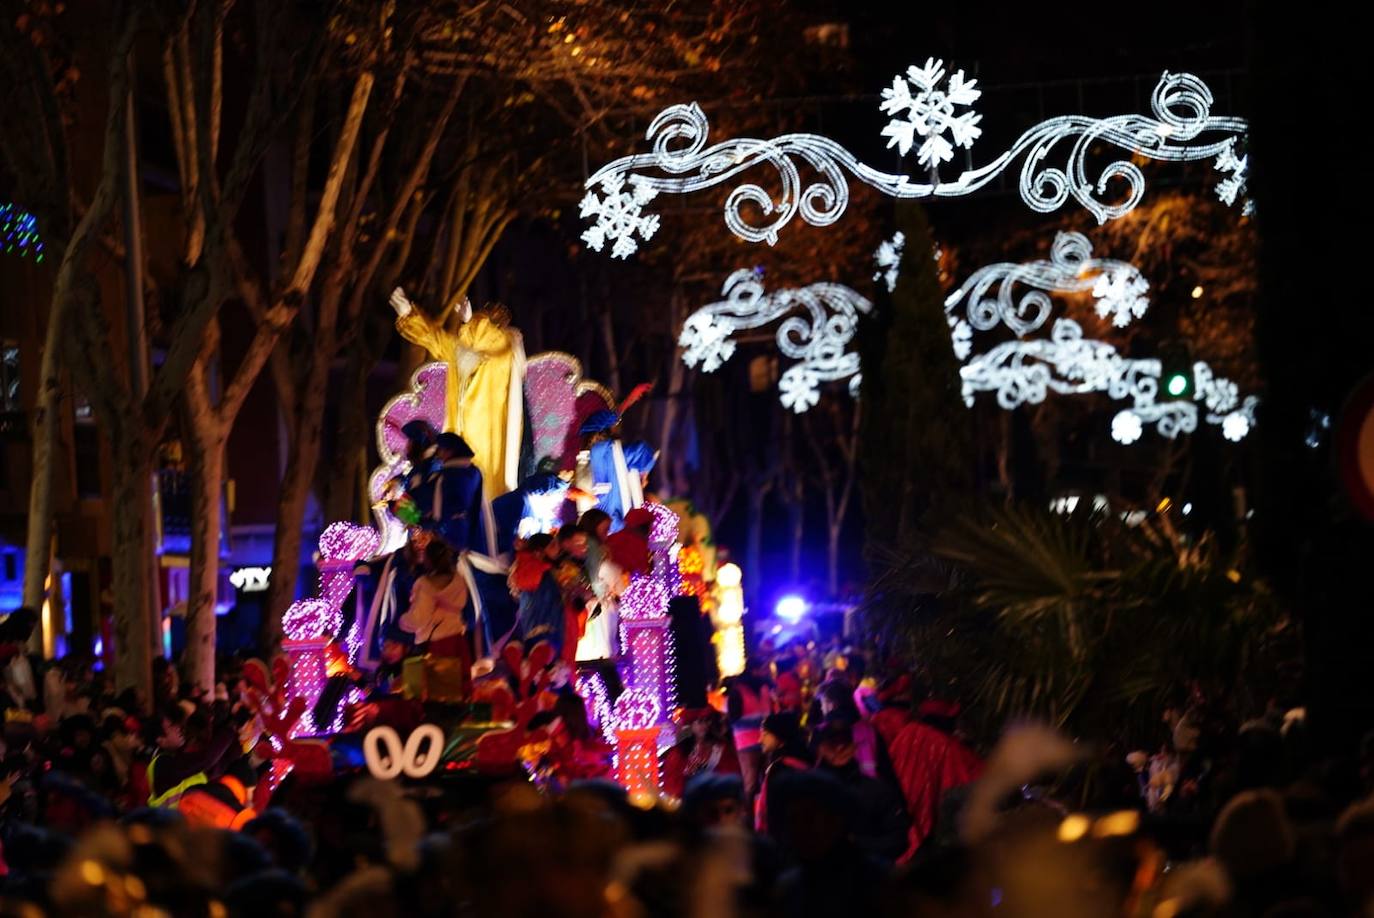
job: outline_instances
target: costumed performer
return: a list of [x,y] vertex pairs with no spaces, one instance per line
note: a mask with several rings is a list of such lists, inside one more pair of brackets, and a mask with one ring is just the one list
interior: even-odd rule
[[605,409],[595,412],[581,425],[579,432],[585,439],[589,467],[583,470],[585,478],[590,478],[591,492],[597,496],[597,506],[611,518],[611,533],[623,527],[626,512],[644,505],[644,485],[656,461],[656,453],[643,441],[624,444],[620,438],[620,425],[626,410],[650,391],[649,385],[641,385],[635,389],[616,411]]
[[523,423],[523,380],[525,359],[523,341],[518,331],[509,327],[509,314],[502,306],[474,312],[466,300],[444,309],[457,315],[462,323],[455,332],[448,329],[444,319],[434,320],[421,313],[398,286],[389,300],[397,315],[396,328],[405,339],[424,348],[432,358],[447,365],[444,430],[461,435],[473,450],[475,464],[484,474],[484,496],[489,500],[517,487]]
[[439,462],[432,508],[430,514],[435,532],[457,553],[481,546],[479,537],[493,528],[482,523],[484,504],[482,497],[483,475],[473,462],[474,453],[462,437],[446,430],[436,437],[436,456]]

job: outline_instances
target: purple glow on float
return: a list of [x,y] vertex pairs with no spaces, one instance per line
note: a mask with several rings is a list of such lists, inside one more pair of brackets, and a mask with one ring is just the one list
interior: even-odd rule
[[309,599],[295,601],[283,616],[282,625],[285,638],[292,641],[305,641],[326,639],[334,635],[341,625],[342,617],[337,606],[324,599]]
[[369,526],[361,526],[347,522],[336,522],[327,527],[320,536],[318,545],[321,558],[333,561],[355,561],[371,557],[380,547],[380,537],[376,530]]
[[667,606],[673,594],[661,580],[652,575],[636,574],[631,577],[629,585],[621,596],[620,613],[621,621],[638,621],[664,618],[667,614]]

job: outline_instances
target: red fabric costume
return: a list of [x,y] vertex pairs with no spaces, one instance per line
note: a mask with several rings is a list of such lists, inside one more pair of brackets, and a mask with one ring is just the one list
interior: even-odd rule
[[911,722],[906,724],[888,745],[889,754],[911,818],[910,843],[899,863],[909,860],[934,828],[941,800],[946,792],[975,780],[983,771],[983,763],[979,757],[953,738],[934,728],[918,722]]

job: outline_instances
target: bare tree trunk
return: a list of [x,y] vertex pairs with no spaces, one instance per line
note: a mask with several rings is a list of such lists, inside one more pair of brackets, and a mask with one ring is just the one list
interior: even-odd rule
[[617,349],[613,315],[610,306],[605,306],[598,316],[598,323],[602,344],[606,354],[608,375],[606,381],[610,389],[618,398],[623,397],[625,393],[622,387],[619,354]]
[[213,435],[203,440],[194,434],[189,438],[190,470],[192,477],[192,529],[189,597],[187,602],[183,676],[195,688],[207,693],[213,691],[216,667],[216,619],[222,527],[222,486],[224,478],[225,443],[220,437]]
[[322,443],[324,398],[325,386],[323,380],[317,381],[313,372],[304,389],[301,409],[296,419],[299,426],[281,487],[274,544],[272,570],[266,602],[266,614],[263,626],[263,648],[275,648],[281,640],[281,617],[295,597],[301,553],[305,515]]
[[366,476],[367,439],[370,431],[366,405],[366,382],[371,366],[362,343],[355,342],[348,350],[344,375],[337,403],[336,454],[328,465],[328,479],[325,485],[324,518],[327,522],[357,520],[361,503],[359,489]]
[[673,435],[679,412],[679,408],[685,377],[685,367],[675,351],[670,360],[668,383],[657,446],[664,458],[660,463],[664,493],[673,497],[682,494],[685,488],[678,475],[681,460],[673,446]]
[[115,685],[117,690],[135,689],[145,709],[152,701],[149,610],[156,584],[148,582],[150,569],[146,552],[150,523],[148,509],[151,505],[152,455],[140,438],[131,438],[127,435],[115,437],[112,476],[113,532],[112,567],[112,584],[114,596]]
[[34,415],[32,477],[30,495],[22,601],[25,606],[40,610],[45,592],[53,530],[53,485],[61,387],[61,370],[60,353],[65,317],[70,308],[70,295],[61,290],[59,277],[59,289],[55,291],[42,354],[39,384]]

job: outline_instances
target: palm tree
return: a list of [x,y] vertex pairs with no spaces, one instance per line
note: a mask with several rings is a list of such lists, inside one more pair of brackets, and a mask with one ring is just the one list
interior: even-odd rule
[[1035,716],[1084,739],[1147,739],[1162,707],[1192,687],[1241,711],[1252,708],[1276,670],[1259,663],[1280,658],[1293,631],[1262,583],[1245,574],[1240,557],[1223,557],[1210,534],[1193,540],[1178,534],[1162,516],[1133,527],[1104,512],[1060,513],[1014,504],[968,514],[925,544],[876,559],[881,569],[867,611],[890,647],[910,656],[931,685],[964,699],[981,725],[994,729],[1008,718]]

